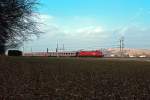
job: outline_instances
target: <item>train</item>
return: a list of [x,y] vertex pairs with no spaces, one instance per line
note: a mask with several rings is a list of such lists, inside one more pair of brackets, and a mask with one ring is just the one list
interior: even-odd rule
[[97,51],[80,51],[76,53],[76,56],[79,57],[104,57],[103,53],[99,50],[95,50]]
[[37,52],[27,53],[23,53],[23,56],[37,56],[52,57],[104,57],[104,55],[102,51],[98,50],[93,50],[91,51],[70,51],[66,52],[68,51],[58,52]]

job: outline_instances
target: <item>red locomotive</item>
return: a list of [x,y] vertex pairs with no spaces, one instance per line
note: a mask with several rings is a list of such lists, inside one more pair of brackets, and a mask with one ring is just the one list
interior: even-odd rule
[[81,51],[77,52],[77,55],[75,56],[80,57],[103,57],[104,56],[102,52],[99,50],[95,50],[97,51]]

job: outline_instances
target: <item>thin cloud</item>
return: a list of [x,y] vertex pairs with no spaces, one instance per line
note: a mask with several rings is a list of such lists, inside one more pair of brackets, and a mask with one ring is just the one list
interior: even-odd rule
[[[74,26],[70,26],[69,24],[64,24],[63,27],[61,23],[62,22],[58,23],[59,18],[58,20],[56,17],[49,15],[39,15],[39,18],[42,20],[38,20],[41,22],[39,23],[45,23],[40,26],[40,29],[45,32],[45,34],[44,34],[37,40],[31,41],[33,42],[26,44],[32,46],[33,48],[37,46],[37,44],[42,48],[46,48],[45,45],[46,45],[52,48],[55,48],[55,45],[57,41],[59,41],[64,44],[68,45],[68,47],[72,47],[79,48],[83,47],[84,48],[95,45],[97,44],[97,45],[109,37],[109,33],[105,31],[103,27],[101,25],[93,24],[93,22],[92,21],[90,25],[88,21],[88,24],[83,23],[82,25],[81,20],[74,24]],[[71,23],[70,21],[69,23]],[[74,23],[73,21],[72,23]]]
[[[71,23],[71,19],[65,19],[60,19],[54,16],[48,15],[39,15],[39,18],[41,18],[40,22],[43,23],[40,27],[41,30],[44,30],[45,34],[41,35],[42,36],[38,39],[31,42],[26,43],[26,47],[31,47],[34,49],[35,47],[37,51],[42,51],[44,47],[45,48],[52,48],[52,50],[55,50],[57,42],[58,42],[61,44],[65,44],[65,47],[67,47],[69,51],[70,50],[85,49],[89,49],[90,47],[93,49],[99,49],[103,47],[110,48],[113,46],[111,45],[118,45],[118,42],[113,42],[118,40],[120,38],[121,34],[123,34],[125,38],[125,46],[128,47],[134,47],[132,48],[138,47],[142,47],[140,42],[141,40],[143,45],[148,45],[148,40],[150,36],[150,27],[146,27],[133,24],[123,28],[119,28],[115,30],[110,30],[105,27],[105,28],[101,25],[97,23],[94,24],[94,21],[91,21],[92,18],[88,18],[90,19],[87,24],[85,23],[81,23],[85,21],[81,21],[84,18],[80,18],[78,16],[75,20],[77,21],[75,22],[74,23],[74,18],[72,18],[73,21]],[[61,20],[66,20],[66,23],[62,24]],[[29,50],[26,51],[30,51],[30,48]],[[68,24],[67,22],[69,20]],[[91,24],[89,23],[90,21],[91,23]],[[88,19],[87,17],[86,20]],[[80,20],[79,22],[78,19]]]

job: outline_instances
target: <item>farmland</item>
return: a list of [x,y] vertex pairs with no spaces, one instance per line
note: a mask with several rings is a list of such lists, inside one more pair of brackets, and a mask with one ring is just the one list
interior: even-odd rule
[[127,60],[108,59],[90,58],[62,58],[30,57],[1,57],[0,60],[0,100],[4,99],[11,100],[69,100],[150,100],[150,62],[143,61]]

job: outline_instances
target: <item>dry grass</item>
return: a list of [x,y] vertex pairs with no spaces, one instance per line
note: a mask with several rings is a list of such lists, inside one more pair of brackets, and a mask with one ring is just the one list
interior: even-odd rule
[[0,59],[0,99],[17,100],[150,100],[150,62],[124,61],[111,60],[107,60],[80,58],[35,58],[25,57],[27,58],[21,57],[4,57]]

